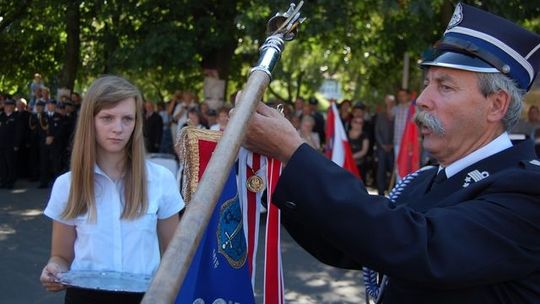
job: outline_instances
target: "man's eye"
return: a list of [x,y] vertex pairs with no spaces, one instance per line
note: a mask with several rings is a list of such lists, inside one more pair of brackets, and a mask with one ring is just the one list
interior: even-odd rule
[[449,86],[441,84],[440,87],[441,90],[444,91],[451,91],[453,88]]

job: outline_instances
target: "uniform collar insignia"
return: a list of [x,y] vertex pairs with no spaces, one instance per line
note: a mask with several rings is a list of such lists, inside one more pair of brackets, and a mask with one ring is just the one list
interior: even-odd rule
[[468,187],[471,183],[480,181],[481,180],[489,176],[489,172],[485,171],[481,172],[477,170],[473,170],[467,174],[467,176],[464,181],[463,188]]

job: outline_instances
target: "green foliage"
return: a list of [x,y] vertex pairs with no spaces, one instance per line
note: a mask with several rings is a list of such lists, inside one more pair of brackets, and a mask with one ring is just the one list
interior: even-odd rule
[[[80,2],[80,59],[75,90],[82,91],[97,76],[104,73],[113,73],[127,76],[139,86],[147,97],[154,100],[168,99],[174,90],[182,89],[202,92],[203,68],[216,69],[227,82],[228,95],[243,86],[250,68],[258,59],[258,49],[265,38],[266,23],[272,15],[287,8],[291,1],[275,0],[243,0],[233,1],[211,0],[95,0]],[[421,72],[416,66],[422,52],[440,37],[453,10],[452,2],[447,0],[374,0],[356,1],[334,0],[307,0],[302,10],[307,19],[300,29],[297,39],[287,44],[281,60],[273,74],[273,81],[265,99],[279,98],[289,102],[298,96],[308,97],[314,95],[325,78],[335,78],[341,83],[345,97],[374,104],[381,101],[384,94],[395,92],[401,84],[404,53],[409,54],[411,61],[409,88],[418,90],[421,82]],[[0,90],[12,93],[26,94],[33,74],[38,71],[44,76],[46,84],[54,90],[64,62],[66,39],[66,8],[69,0],[44,0],[38,1],[5,0],[0,3]],[[516,21],[531,30],[540,31],[540,8],[535,1],[517,0],[465,1]]]

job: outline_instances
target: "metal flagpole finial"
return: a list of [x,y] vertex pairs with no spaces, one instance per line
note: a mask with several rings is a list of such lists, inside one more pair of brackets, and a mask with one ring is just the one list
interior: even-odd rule
[[284,13],[278,13],[268,21],[267,28],[267,34],[272,35],[281,34],[286,42],[294,39],[298,31],[298,26],[306,19],[300,17],[300,10],[303,5],[303,1],[300,1],[298,5],[291,3],[289,9]]
[[288,41],[292,40],[296,37],[298,30],[298,26],[306,19],[301,17],[300,16],[300,9],[303,5],[303,1],[300,1],[298,5],[291,3],[289,9],[284,13],[278,13],[268,21],[267,28],[267,33],[269,36],[261,47],[259,60],[256,66],[252,68],[251,73],[254,71],[264,71],[270,78],[272,77],[271,73],[279,60],[282,51],[284,47],[284,41]]

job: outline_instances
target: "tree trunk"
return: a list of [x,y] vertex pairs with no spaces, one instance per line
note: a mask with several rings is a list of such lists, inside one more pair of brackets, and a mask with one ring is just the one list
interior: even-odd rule
[[303,79],[304,73],[302,72],[300,72],[296,80],[296,90],[294,98],[292,98],[292,100],[293,104],[295,100],[299,97],[300,97],[301,87]]
[[60,77],[59,88],[66,88],[73,92],[73,90],[79,64],[80,50],[80,9],[79,11],[80,1],[68,1],[66,16],[66,25],[67,39],[64,63]]
[[120,41],[119,38],[122,34],[118,32],[122,30],[122,25],[120,23],[120,16],[123,12],[123,8],[122,1],[109,1],[107,5],[104,9],[110,14],[110,21],[105,21],[105,29],[103,45],[104,45],[103,54],[104,65],[103,74],[114,74],[118,67],[118,65],[115,61],[115,54],[120,45]]
[[[208,48],[203,48],[199,51],[202,55],[202,61],[201,65],[204,70],[213,70],[217,71],[217,75],[211,76],[227,82],[230,72],[234,52],[238,44],[238,38],[236,35],[236,25],[235,21],[238,14],[237,5],[227,1],[218,1],[216,2],[210,1],[204,5],[200,6],[199,9],[193,12],[194,19],[197,19],[208,15],[207,9],[207,5],[217,5],[214,10],[215,14],[215,25],[217,29],[217,33],[205,30],[200,33],[199,39],[206,40],[215,40],[216,36],[220,37],[221,44]],[[221,94],[217,94],[223,96],[223,101],[226,102],[228,98],[225,94],[226,86],[223,86]],[[205,88],[205,92],[210,91],[210,88]]]

